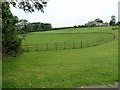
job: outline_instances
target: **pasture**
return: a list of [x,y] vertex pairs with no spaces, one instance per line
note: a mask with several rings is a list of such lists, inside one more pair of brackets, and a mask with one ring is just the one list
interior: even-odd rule
[[[4,58],[3,65],[3,88],[55,88],[72,88],[89,85],[107,84],[115,82],[119,81],[118,80],[118,30],[112,30],[112,27],[95,27],[93,28],[78,28],[58,30],[54,31],[38,32],[30,33],[26,35],[26,41],[27,42],[23,41],[23,45],[27,43],[28,45],[32,44],[45,43],[66,42],[66,41],[70,42],[84,40],[94,40],[102,38],[105,39],[112,36],[110,35],[112,34],[102,33],[91,33],[86,34],[82,32],[85,32],[110,32],[115,34],[116,38],[113,40],[97,46],[90,47],[84,48],[70,49],[64,50],[44,51],[38,52],[34,51],[30,52],[24,52],[16,57],[14,57]],[[76,33],[81,33],[81,32],[84,34],[78,34]]]

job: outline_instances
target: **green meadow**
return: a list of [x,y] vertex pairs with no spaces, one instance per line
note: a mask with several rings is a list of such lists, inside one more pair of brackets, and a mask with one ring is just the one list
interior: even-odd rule
[[39,44],[50,43],[65,42],[71,42],[76,41],[78,42],[82,40],[95,40],[103,38],[104,40],[104,38],[108,38],[112,36],[111,34],[105,33],[91,33],[94,32],[108,32],[112,29],[109,27],[106,28],[104,27],[105,28],[101,27],[102,28],[98,27],[96,29],[96,27],[94,28],[81,28],[77,29],[79,28],[75,29],[77,28],[72,29],[68,29],[56,30],[52,31],[40,32],[36,32],[28,33],[23,41],[22,45],[23,43],[23,45],[27,44],[28,45]]
[[107,32],[114,33],[117,37],[113,40],[100,45],[91,47],[83,48],[71,49],[63,50],[43,51],[34,51],[24,52],[20,54],[15,57],[7,57],[2,59],[4,59],[2,64],[3,66],[3,88],[74,88],[82,86],[93,85],[100,85],[113,83],[118,81],[118,30],[112,30],[112,27],[94,27],[92,28],[79,28],[65,29],[52,31],[38,32],[34,32],[26,34],[26,36],[22,43],[22,45],[27,44],[29,45],[34,44],[39,44],[61,42],[70,42],[84,40],[93,40],[100,39],[100,38],[104,39],[108,38],[112,36],[112,34],[104,33],[89,33],[92,32]]

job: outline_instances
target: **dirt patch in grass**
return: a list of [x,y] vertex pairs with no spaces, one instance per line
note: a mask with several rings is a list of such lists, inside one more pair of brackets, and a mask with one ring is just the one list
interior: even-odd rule
[[100,85],[96,85],[84,86],[78,87],[81,88],[118,88],[118,82],[116,82],[112,84]]

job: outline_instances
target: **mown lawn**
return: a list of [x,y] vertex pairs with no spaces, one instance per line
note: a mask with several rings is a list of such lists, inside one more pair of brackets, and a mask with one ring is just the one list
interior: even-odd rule
[[[78,87],[86,85],[101,84],[105,84],[112,83],[118,81],[118,40],[116,37],[116,39],[112,41],[98,46],[79,49],[61,50],[51,51],[31,52],[24,52],[24,53],[13,58],[8,58],[3,61],[3,88],[52,88],[71,88]],[[111,31],[117,34],[117,30],[115,31]],[[60,30],[59,30],[55,32],[60,32]]]

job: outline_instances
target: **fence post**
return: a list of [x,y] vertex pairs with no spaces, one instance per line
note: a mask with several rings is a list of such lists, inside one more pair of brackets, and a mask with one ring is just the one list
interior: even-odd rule
[[36,51],[38,51],[38,44],[36,44]]
[[87,41],[87,48],[88,46],[88,39]]
[[57,43],[55,43],[56,51],[57,49]]
[[97,40],[97,46],[99,41],[100,40]]
[[115,35],[114,33],[113,40],[115,39]]
[[101,43],[101,38],[100,40],[100,45]]
[[48,44],[46,42],[46,51],[48,51]]
[[82,47],[82,39],[81,41],[81,49]]
[[64,42],[64,49],[66,49],[66,42]]
[[75,42],[73,42],[73,49],[75,49]]
[[26,45],[27,47],[27,51],[28,53],[29,49],[28,45]]
[[94,46],[94,41],[93,39],[92,46]]

